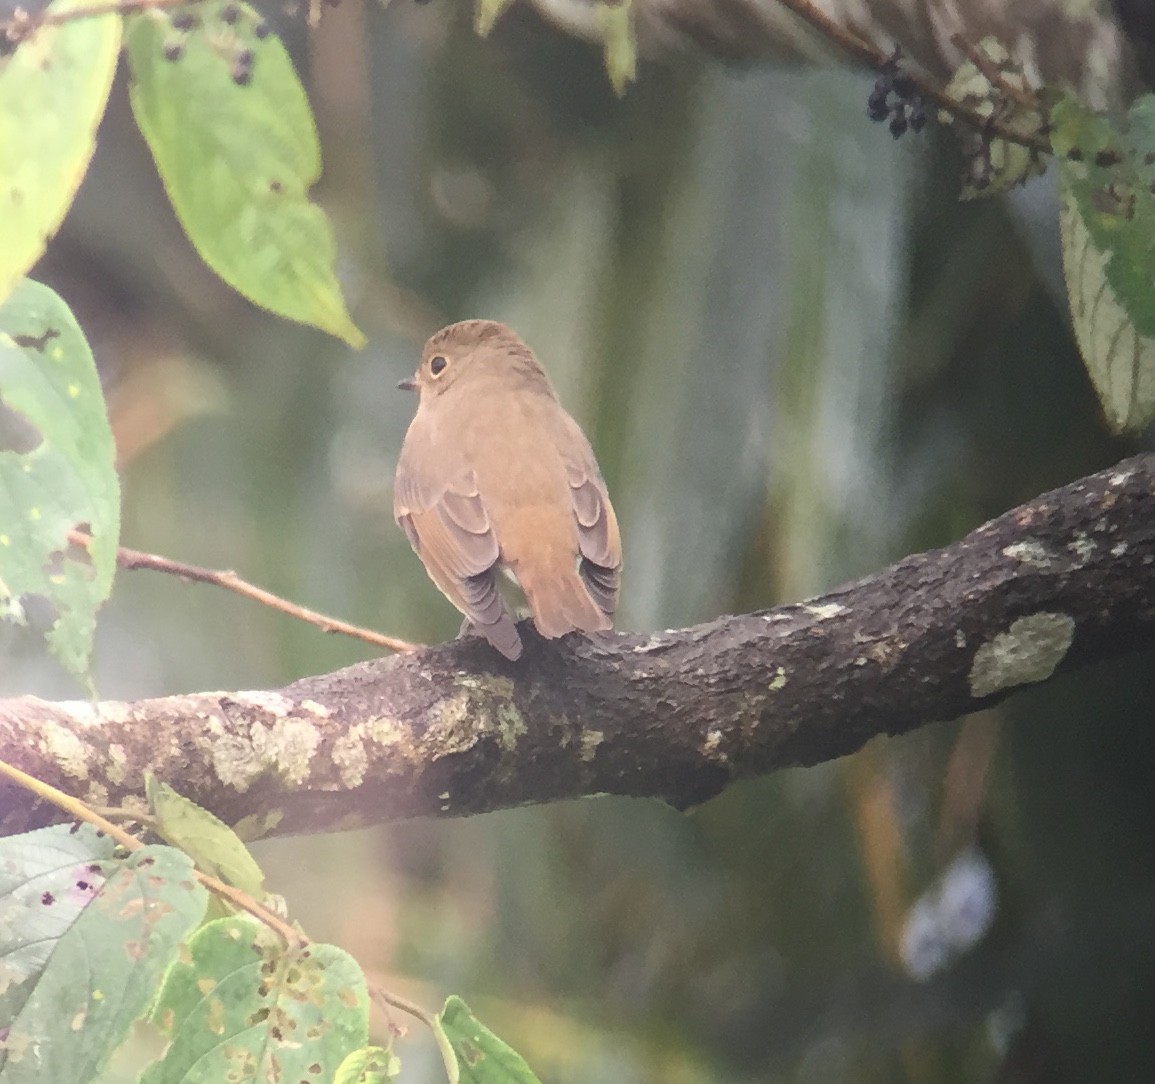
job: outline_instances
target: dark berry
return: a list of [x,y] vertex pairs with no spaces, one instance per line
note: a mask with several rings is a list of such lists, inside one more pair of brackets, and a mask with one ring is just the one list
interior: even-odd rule
[[868,99],[867,114],[872,121],[879,122],[884,120],[890,115],[891,107],[888,101],[888,96],[885,92],[879,93],[877,86]]
[[270,28],[268,23],[264,21],[259,21],[254,27],[253,31],[256,37],[261,40],[265,39],[270,34]]
[[239,7],[233,3],[227,3],[221,10],[220,17],[225,24],[233,25],[239,20],[241,12]]
[[917,133],[921,131],[925,125],[927,120],[927,112],[925,104],[921,99],[917,99],[910,109],[909,114],[909,122],[911,130]]
[[198,21],[197,16],[193,13],[188,11],[176,12],[171,18],[170,22],[174,29],[181,31],[187,31],[192,29],[198,25]]
[[178,61],[184,55],[184,46],[182,42],[178,41],[170,41],[165,43],[163,51],[166,60],[172,62]]
[[908,74],[900,73],[894,77],[893,84],[893,88],[896,94],[903,98],[911,98],[916,92],[916,86],[912,78]]
[[903,135],[908,129],[908,120],[905,111],[900,110],[896,110],[890,122],[889,129],[893,137],[897,139]]

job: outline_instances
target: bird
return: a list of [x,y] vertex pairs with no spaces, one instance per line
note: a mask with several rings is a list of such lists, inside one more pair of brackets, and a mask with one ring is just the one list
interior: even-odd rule
[[619,594],[622,554],[619,524],[591,445],[575,420],[565,411],[535,354],[510,327],[492,320],[471,319],[451,324],[428,338],[415,374],[397,385],[420,394],[417,410],[404,438],[395,476],[394,516],[436,586],[465,617],[461,632],[478,632],[509,661],[520,658],[524,644],[496,579],[506,571],[524,591],[537,632],[549,640],[576,631],[592,637],[612,629]]

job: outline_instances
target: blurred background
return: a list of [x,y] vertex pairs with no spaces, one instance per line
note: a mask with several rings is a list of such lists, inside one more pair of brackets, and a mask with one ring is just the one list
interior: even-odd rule
[[[1109,439],[1074,346],[1062,301],[1052,173],[1009,200],[957,201],[961,163],[947,134],[896,139],[865,116],[872,75],[841,68],[758,63],[739,69],[687,50],[642,63],[637,83],[619,100],[606,82],[599,50],[564,33],[531,8],[515,5],[487,41],[475,37],[464,4],[342,1],[311,35],[280,8],[269,13],[299,62],[316,112],[327,167],[316,194],[336,223],[346,295],[370,343],[363,353],[254,309],[216,280],[183,239],[133,123],[121,77],[81,197],[37,273],[72,305],[101,365],[124,473],[124,544],[207,566],[229,568],[297,602],[398,636],[434,642],[455,635],[459,617],[433,588],[391,517],[392,471],[415,402],[394,385],[413,370],[424,337],[447,321],[480,315],[511,322],[536,350],[596,448],[622,523],[626,552],[622,628],[663,628],[803,598],[915,552],[955,540],[990,516],[1147,445]],[[740,785],[686,816],[652,802],[605,799],[256,845],[272,884],[313,937],[342,944],[378,979],[433,1009],[453,991],[553,1082],[1111,1082],[1155,1080],[1155,653],[1024,691],[999,709],[868,746],[854,758]],[[97,635],[97,685],[108,699],[277,686],[375,654],[221,592],[140,571],[120,574]],[[0,625],[0,694],[81,695],[29,634]],[[398,1047],[407,1083],[444,1079],[432,1044],[416,1025]]]

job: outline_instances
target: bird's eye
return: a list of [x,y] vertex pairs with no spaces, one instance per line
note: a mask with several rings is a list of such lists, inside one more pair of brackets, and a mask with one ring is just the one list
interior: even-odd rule
[[429,365],[431,374],[435,377],[440,375],[444,371],[447,366],[447,360],[444,356],[437,355],[432,358]]

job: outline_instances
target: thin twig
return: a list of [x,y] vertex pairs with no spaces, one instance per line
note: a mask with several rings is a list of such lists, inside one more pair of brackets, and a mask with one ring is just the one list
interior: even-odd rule
[[[162,572],[188,581],[211,584],[233,592],[303,621],[313,624],[328,633],[341,633],[399,653],[420,650],[424,645],[399,639],[328,616],[291,602],[244,580],[231,570],[213,570],[177,561],[158,555],[118,546],[116,563],[124,569],[146,569]],[[70,529],[68,536],[70,542],[87,549],[92,540],[90,534]]]
[[[921,96],[931,101],[960,121],[987,135],[996,135],[1000,138],[1045,153],[1054,153],[1050,143],[1043,136],[1018,131],[1014,128],[983,115],[953,98],[928,79],[907,69],[904,73],[910,78]],[[875,46],[840,26],[829,16],[815,7],[811,0],[777,0],[785,7],[852,56],[878,71],[884,71],[893,58]]]
[[203,0],[109,0],[105,3],[65,9],[61,11],[46,11],[33,15],[18,7],[11,18],[0,23],[0,35],[5,35],[10,43],[18,44],[44,26],[58,26],[84,19],[113,14],[128,14],[139,11],[156,9],[160,10],[195,5]]

